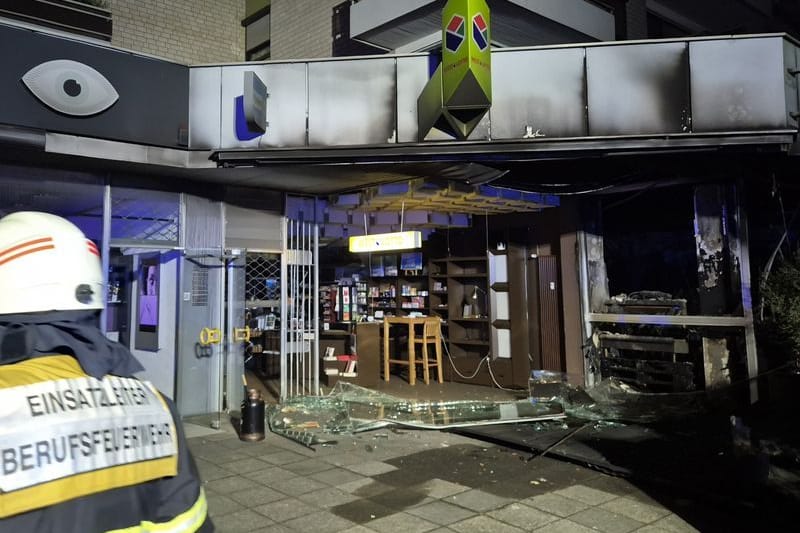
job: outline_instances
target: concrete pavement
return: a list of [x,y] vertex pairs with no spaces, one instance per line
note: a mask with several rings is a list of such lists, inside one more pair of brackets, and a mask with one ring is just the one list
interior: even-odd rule
[[551,532],[681,532],[698,531],[681,518],[629,482],[562,461],[540,456],[527,462],[528,456],[504,447],[446,432],[410,430],[381,430],[340,437],[336,445],[316,446],[316,452],[270,432],[264,441],[253,443],[240,441],[230,424],[215,432],[186,423],[187,435],[207,492],[210,514],[220,532],[292,531],[408,533],[413,532],[509,533],[524,531]]

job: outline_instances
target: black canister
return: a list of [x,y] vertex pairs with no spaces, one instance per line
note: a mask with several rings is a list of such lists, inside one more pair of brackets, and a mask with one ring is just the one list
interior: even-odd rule
[[265,403],[260,392],[255,389],[249,389],[248,394],[242,403],[241,418],[240,439],[247,441],[259,441],[265,439]]

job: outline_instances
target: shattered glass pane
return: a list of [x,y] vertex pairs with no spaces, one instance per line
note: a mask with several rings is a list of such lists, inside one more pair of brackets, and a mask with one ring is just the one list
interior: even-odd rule
[[[645,423],[703,412],[707,407],[707,394],[703,391],[675,393],[656,393],[639,391],[624,381],[614,377],[605,379],[593,388],[587,389],[570,385],[566,373],[543,370],[532,370],[529,382],[529,394],[532,402],[556,403],[562,405],[572,425],[592,421],[608,424],[631,423]],[[553,429],[548,424],[541,429]]]
[[707,406],[705,392],[667,393],[644,393],[636,390],[617,378],[607,378],[591,389],[586,389],[564,385],[563,394],[553,400],[561,403],[569,417],[583,420],[634,423],[643,423],[685,416],[702,412]]
[[559,401],[567,392],[567,377],[566,373],[546,370],[532,370],[529,382],[529,395],[532,401],[537,402],[552,402]]
[[414,401],[402,399],[344,382],[338,382],[328,397],[308,396],[292,398],[280,405],[270,406],[267,417],[271,431],[308,446],[333,442],[330,437],[339,434],[349,434],[396,425],[421,429],[445,429],[469,426],[540,421],[565,418],[563,408],[558,403],[532,402],[528,399],[503,402],[481,401]]
[[700,392],[682,393],[644,393],[615,378],[608,378],[590,390],[570,385],[564,373],[537,371],[530,378],[530,398],[514,401],[419,401],[403,399],[345,382],[339,381],[328,396],[306,396],[288,399],[282,404],[268,407],[268,423],[272,431],[307,446],[333,444],[337,435],[346,435],[393,426],[426,429],[474,428],[500,424],[518,424],[520,429],[537,433],[588,428],[592,431],[612,430],[628,425],[675,419],[702,412],[708,407],[706,394]]

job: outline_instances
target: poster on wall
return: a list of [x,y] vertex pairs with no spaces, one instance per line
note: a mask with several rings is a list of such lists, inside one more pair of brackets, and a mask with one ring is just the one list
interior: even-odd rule
[[409,252],[401,254],[401,270],[405,272],[417,272],[422,270],[422,252]]
[[394,277],[398,276],[397,255],[387,255],[383,256],[384,272],[386,277]]
[[139,284],[140,288],[139,307],[139,329],[142,331],[148,331],[155,332],[158,325],[158,311],[159,279],[159,266],[157,260],[142,261],[140,268]]
[[158,350],[159,301],[160,289],[160,261],[159,256],[140,257],[137,277],[138,293],[137,326],[135,348],[143,350]]

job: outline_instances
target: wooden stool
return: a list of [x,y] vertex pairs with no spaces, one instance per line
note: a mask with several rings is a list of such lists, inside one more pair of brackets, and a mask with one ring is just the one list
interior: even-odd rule
[[408,366],[409,370],[409,385],[415,385],[416,368],[414,364],[414,359],[412,359],[410,349],[408,352],[408,357],[403,359],[395,358],[391,356],[391,351],[390,346],[398,344],[403,342],[407,342],[408,339],[406,335],[402,334],[395,336],[389,336],[389,329],[384,327],[383,352],[383,356],[384,370],[383,375],[385,383],[390,381],[390,372],[392,364]]
[[[415,362],[422,362],[423,368],[424,380],[425,384],[429,384],[430,380],[429,371],[430,366],[437,366],[438,382],[443,384],[443,378],[441,336],[441,320],[437,317],[429,317],[424,320],[423,327],[423,332],[421,338],[415,335],[414,344],[422,344],[422,359],[417,358]],[[430,360],[428,352],[428,345],[435,345],[435,360]],[[415,350],[418,356],[420,352]],[[409,371],[413,371],[413,367]]]

